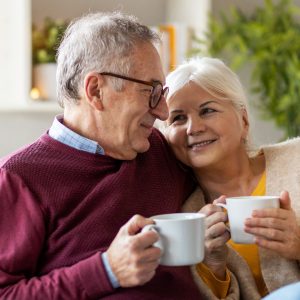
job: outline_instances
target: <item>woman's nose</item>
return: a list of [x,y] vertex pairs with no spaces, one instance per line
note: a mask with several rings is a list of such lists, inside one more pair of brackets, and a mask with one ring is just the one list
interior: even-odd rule
[[187,123],[187,135],[195,135],[205,131],[206,127],[203,121],[198,115],[197,117],[189,118],[188,122]]

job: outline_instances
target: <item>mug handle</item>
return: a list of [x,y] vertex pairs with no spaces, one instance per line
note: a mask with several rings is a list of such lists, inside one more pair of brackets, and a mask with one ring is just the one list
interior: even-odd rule
[[155,231],[159,236],[159,240],[152,245],[156,247],[157,247],[161,249],[162,253],[164,252],[163,244],[161,238],[159,234],[159,230],[157,226],[154,224],[150,224],[148,225],[147,225],[143,227],[141,232]]
[[[215,205],[223,208],[227,210],[227,205],[222,203],[216,203]],[[227,224],[225,223],[226,228],[230,234],[230,227],[227,225],[228,223]]]
[[219,206],[226,209],[227,211],[227,205],[222,203],[217,203],[214,205]]

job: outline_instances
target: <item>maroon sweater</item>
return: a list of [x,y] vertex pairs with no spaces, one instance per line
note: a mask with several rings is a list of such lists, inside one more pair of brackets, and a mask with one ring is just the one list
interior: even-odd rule
[[141,287],[113,289],[105,272],[100,255],[110,244],[120,228],[125,223],[136,213],[148,217],[158,214],[179,211],[183,201],[190,193],[194,186],[189,176],[177,164],[164,139],[158,131],[154,130],[150,138],[151,145],[150,150],[131,161],[122,161],[113,159],[107,156],[96,155],[74,149],[52,139],[46,134],[34,143],[3,160],[0,165],[0,299],[11,299],[131,299],[201,299],[188,267],[159,267],[153,279]]

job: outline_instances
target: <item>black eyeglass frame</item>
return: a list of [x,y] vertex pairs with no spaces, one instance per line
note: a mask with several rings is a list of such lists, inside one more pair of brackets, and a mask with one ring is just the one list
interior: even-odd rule
[[[153,88],[150,95],[149,102],[149,106],[152,110],[153,109],[157,107],[160,101],[162,96],[167,97],[167,96],[169,89],[168,87],[165,87],[165,89],[160,81],[155,81],[155,80],[151,82],[138,79],[126,76],[113,73],[109,72],[102,72],[98,74],[100,74],[106,76],[110,76],[138,83],[150,86]],[[161,88],[159,92],[159,97],[155,95],[155,89],[156,91],[158,86],[162,87]]]

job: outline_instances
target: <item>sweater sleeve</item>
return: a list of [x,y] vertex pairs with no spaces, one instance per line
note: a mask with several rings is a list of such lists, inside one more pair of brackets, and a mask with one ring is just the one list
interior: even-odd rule
[[[234,274],[230,271],[228,271],[229,273],[230,280],[228,289],[226,297],[219,298],[219,297],[215,295],[213,291],[207,285],[199,275],[196,264],[190,268],[192,272],[195,281],[197,285],[203,296],[203,299],[210,300],[217,300],[221,299],[228,300],[232,300],[245,299],[241,297],[239,284]],[[252,300],[251,298],[245,298],[246,300],[250,299]],[[256,300],[256,298],[253,298],[253,300]]]
[[40,276],[36,276],[37,267],[43,248],[46,236],[44,215],[39,205],[30,191],[19,177],[13,174],[9,174],[6,170],[0,169],[0,283],[0,299],[84,299],[99,298],[113,292],[113,290],[106,273],[99,253],[96,253],[89,257],[72,265],[53,270],[47,274]]
[[206,284],[218,298],[222,299],[226,298],[227,295],[229,290],[230,284],[230,273],[228,269],[226,269],[226,278],[227,279],[223,280],[218,279],[208,267],[202,263],[200,263],[196,265],[196,270],[198,274]]

